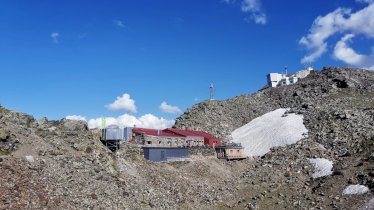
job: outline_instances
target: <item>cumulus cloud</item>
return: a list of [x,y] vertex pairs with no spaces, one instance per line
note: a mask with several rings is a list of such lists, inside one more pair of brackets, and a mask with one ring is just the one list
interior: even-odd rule
[[59,42],[59,36],[60,36],[58,32],[52,32],[54,33],[50,33],[52,34],[50,35],[52,39],[52,42],[56,44],[60,43]]
[[[245,18],[244,20],[248,22],[254,21],[257,24],[265,25],[267,22],[267,17],[264,11],[263,12],[261,0],[241,0],[240,3],[241,10],[242,12],[250,14],[250,18]],[[236,2],[236,0],[222,0],[222,2],[229,4],[235,4]]]
[[[106,122],[106,125],[117,125],[121,127],[133,127],[134,125],[137,127],[145,128],[162,129],[170,127],[174,124],[174,120],[165,119],[163,118],[159,118],[151,114],[146,114],[138,118],[132,115],[126,114],[115,117],[109,117],[105,118]],[[95,119],[90,119],[88,122],[88,126],[90,129],[97,128],[101,128],[101,126],[102,118],[97,118]]]
[[364,68],[370,69],[374,69],[374,50],[369,56],[360,54],[358,53],[353,49],[349,47],[348,42],[351,42],[352,38],[354,38],[354,34],[346,34],[336,45],[334,51],[334,56],[338,59],[343,61],[351,65],[360,66]]
[[[373,1],[364,0],[360,2],[365,2],[369,4],[364,8],[355,12],[350,9],[344,8],[339,8],[332,12],[324,16],[318,16],[314,21],[310,29],[310,32],[299,40],[299,44],[305,46],[310,53],[302,58],[301,62],[306,63],[313,62],[326,52],[328,47],[328,40],[333,36],[344,35],[335,45],[334,54],[336,58],[348,64],[351,64],[360,67],[366,67],[368,60],[367,58],[372,56],[362,55],[355,52],[352,48],[348,47],[347,42],[351,41],[352,38],[357,35],[362,35],[373,40],[374,36],[374,6]],[[353,58],[349,56],[354,56]]]
[[135,113],[137,109],[135,103],[136,102],[132,99],[131,98],[129,94],[125,93],[121,96],[118,96],[116,100],[112,103],[108,105],[104,106],[110,110],[122,110],[130,112]]
[[115,24],[117,27],[124,28],[125,27],[124,23],[120,20],[114,20],[112,21],[114,25]]
[[86,117],[78,115],[69,115],[65,117],[66,119],[80,121],[87,121],[86,118]]
[[165,113],[175,114],[183,112],[176,106],[174,106],[167,104],[168,103],[164,101],[164,102],[161,103],[159,107],[160,110]]

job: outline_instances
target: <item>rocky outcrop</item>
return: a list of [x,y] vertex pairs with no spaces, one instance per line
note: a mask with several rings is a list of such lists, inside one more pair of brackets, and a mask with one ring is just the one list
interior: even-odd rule
[[220,101],[206,101],[195,105],[178,118],[176,120],[175,126],[179,128],[190,128],[210,132],[222,138],[228,138],[233,130],[247,123],[253,119],[270,111],[280,108],[291,108],[301,113],[305,113],[317,109],[326,110],[337,109],[339,112],[359,109],[360,110],[373,108],[372,101],[373,103],[374,76],[373,72],[365,70],[345,68],[325,68],[320,72],[314,72],[306,78],[302,79],[297,83],[293,85],[265,89],[253,94],[239,96],[231,99]]
[[[296,144],[285,147],[274,148],[271,152],[262,157],[255,166],[242,174],[241,181],[245,183],[252,183],[253,187],[244,184],[243,193],[252,190],[253,193],[247,193],[253,200],[249,206],[256,206],[260,209],[267,209],[284,205],[285,209],[291,205],[296,209],[307,209],[311,207],[339,209],[355,209],[357,206],[373,194],[360,197],[342,198],[341,193],[345,186],[349,184],[362,184],[369,187],[372,192],[374,191],[374,180],[371,174],[374,169],[374,72],[359,69],[341,68],[325,68],[320,72],[315,72],[304,79],[293,85],[265,89],[253,94],[239,96],[232,99],[221,101],[208,101],[195,105],[176,120],[175,126],[179,128],[190,128],[210,132],[226,140],[230,140],[231,132],[261,115],[279,108],[290,108],[290,112],[304,115],[304,123],[308,130],[308,137]],[[322,158],[326,158],[334,162],[334,169],[333,176],[312,181],[309,178],[312,170],[311,165],[307,163],[307,158]],[[269,192],[261,192],[252,189],[267,189]],[[282,202],[278,199],[283,196]]]

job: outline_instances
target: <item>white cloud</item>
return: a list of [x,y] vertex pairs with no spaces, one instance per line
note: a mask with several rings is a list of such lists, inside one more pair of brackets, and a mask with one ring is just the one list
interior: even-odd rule
[[80,121],[87,121],[86,118],[86,117],[78,115],[69,115],[65,117],[66,119]]
[[[244,18],[245,21],[249,22],[253,21],[257,24],[265,25],[267,22],[267,17],[265,13],[263,12],[261,0],[241,0],[240,7],[241,5],[241,10],[242,12],[250,14],[250,18]],[[222,2],[229,4],[235,4],[236,2],[236,0],[222,0]]]
[[[115,117],[109,117],[105,118],[107,127],[109,125],[117,125],[121,127],[133,127],[134,125],[137,127],[145,128],[162,129],[170,127],[174,124],[175,121],[169,119],[159,118],[151,114],[146,114],[138,118],[132,115],[126,114]],[[95,128],[101,128],[101,126],[102,118],[97,118],[95,119],[90,119],[88,122],[88,126],[90,129]]]
[[368,38],[374,39],[374,6],[373,1],[364,0],[360,2],[364,2],[369,3],[369,5],[362,9],[352,13],[352,9],[343,8],[339,8],[332,12],[324,16],[318,16],[314,21],[310,29],[310,33],[300,39],[299,43],[304,46],[310,51],[308,55],[304,56],[301,61],[303,63],[313,62],[326,52],[328,48],[328,39],[335,35],[339,35],[343,34],[343,37],[335,44],[334,55],[336,58],[346,63],[360,67],[367,67],[367,65],[374,65],[370,62],[368,62],[368,58],[372,58],[372,56],[362,55],[355,52],[352,48],[348,47],[347,42],[351,41],[352,38],[357,35],[363,35]]
[[172,120],[168,120],[163,118],[158,118],[155,116],[151,114],[147,114],[142,116],[138,119],[141,121],[142,125],[141,125],[142,127],[159,129],[163,129],[169,127],[171,127],[174,123],[176,121]]
[[50,35],[52,39],[53,43],[58,44],[59,42],[59,36],[60,36],[58,32],[52,32],[54,33],[50,33],[52,34]]
[[320,16],[315,19],[308,35],[301,38],[299,43],[307,47],[307,49],[313,51],[308,55],[302,59],[302,63],[312,62],[319,57],[326,51],[327,47],[326,40],[331,36],[339,31],[345,20],[345,16],[351,13],[351,11],[347,9],[338,8],[338,9],[330,13],[325,16]]
[[125,93],[121,96],[118,96],[116,100],[112,103],[111,104],[104,106],[110,110],[121,110],[128,111],[134,113],[135,113],[137,108],[136,109],[135,101],[132,99],[131,98],[129,94]]
[[256,24],[261,24],[263,25],[267,23],[267,17],[265,13],[263,12],[261,2],[260,0],[243,0],[241,4],[241,10],[246,13],[250,13],[251,15],[251,19],[253,19],[254,20]]
[[[107,117],[105,118],[107,126],[112,125],[117,125],[121,127],[133,127],[133,126],[145,128],[162,129],[170,127],[175,123],[175,120],[169,119],[159,118],[151,114],[146,114],[142,116],[138,117],[130,114],[124,114],[117,117]],[[121,96],[118,96],[116,100],[111,104],[105,106],[111,110],[122,110],[129,111],[135,113],[136,111],[135,101],[131,98],[129,94],[125,93]],[[88,126],[90,129],[95,128],[101,128],[102,122],[102,118],[96,118],[88,120]],[[82,116],[75,116],[71,118],[78,118]]]
[[261,2],[258,0],[243,0],[242,3],[241,8],[243,12],[257,12],[261,10]]
[[343,61],[348,64],[358,66],[369,69],[374,69],[374,49],[372,53],[372,54],[368,56],[357,53],[354,49],[350,48],[347,43],[351,41],[354,36],[353,34],[346,34],[336,45],[334,51],[334,56],[338,59]]
[[164,102],[161,103],[159,107],[160,110],[165,113],[175,114],[183,112],[176,106],[174,106],[167,104],[168,103],[164,101]]
[[120,20],[113,20],[113,23],[117,26],[121,28],[124,28],[125,27],[124,23]]

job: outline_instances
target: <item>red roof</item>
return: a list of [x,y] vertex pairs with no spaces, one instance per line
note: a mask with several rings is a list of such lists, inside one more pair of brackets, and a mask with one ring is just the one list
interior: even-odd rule
[[133,128],[133,133],[138,134],[144,134],[152,136],[156,136],[177,137],[183,137],[192,136],[203,137],[204,139],[204,144],[206,145],[213,146],[217,146],[221,145],[221,141],[217,138],[210,134],[206,132],[200,131],[184,130],[173,128],[169,128],[162,130],[153,129],[141,128]]
[[163,130],[152,129],[142,128],[133,128],[132,131],[133,133],[138,134],[144,134],[152,136],[159,136],[176,137],[181,137],[181,135],[178,135],[174,133],[170,133],[166,132]]
[[206,132],[200,131],[184,130],[172,128],[168,128],[163,131],[168,132],[180,135],[187,137],[188,136],[196,136],[203,137],[204,139],[204,143],[205,145],[214,146],[218,146],[222,144],[220,140],[212,135]]
[[184,136],[199,136],[203,137],[207,139],[219,139],[210,134],[202,131],[196,131],[188,130],[184,130],[173,128],[168,128],[162,131],[173,133]]

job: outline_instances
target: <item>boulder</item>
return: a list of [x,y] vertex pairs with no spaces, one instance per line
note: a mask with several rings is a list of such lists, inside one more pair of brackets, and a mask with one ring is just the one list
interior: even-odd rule
[[0,129],[0,141],[7,141],[9,139],[10,135],[10,131],[5,129]]
[[88,126],[86,122],[85,121],[81,121],[73,120],[63,119],[61,123],[61,126],[62,130],[67,131],[88,131]]

